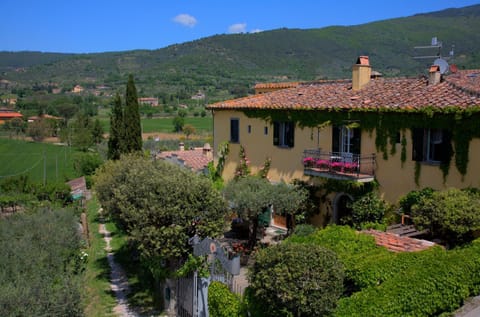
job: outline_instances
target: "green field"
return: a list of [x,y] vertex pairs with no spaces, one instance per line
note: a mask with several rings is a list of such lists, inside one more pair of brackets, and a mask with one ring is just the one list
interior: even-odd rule
[[0,138],[0,180],[11,176],[28,175],[32,181],[43,182],[44,178],[49,182],[62,182],[75,177],[72,161],[72,157],[75,150],[69,147],[50,144]]
[[[161,132],[165,133],[169,133],[173,131],[173,117],[164,117],[160,118],[156,118],[148,119],[145,118],[141,120],[142,130],[145,133]],[[189,124],[195,127],[196,131],[196,134],[207,134],[212,132],[213,128],[213,121],[212,117],[186,117],[185,120],[185,124]],[[108,118],[102,117],[100,119],[105,132],[108,133],[110,126],[110,122]]]

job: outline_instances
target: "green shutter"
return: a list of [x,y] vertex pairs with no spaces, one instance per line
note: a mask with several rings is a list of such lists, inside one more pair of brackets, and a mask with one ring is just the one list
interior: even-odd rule
[[279,124],[279,122],[273,122],[273,145],[277,145],[276,146],[280,145]]
[[423,161],[424,157],[424,129],[422,128],[415,128],[411,130],[412,134],[412,160],[415,161]]

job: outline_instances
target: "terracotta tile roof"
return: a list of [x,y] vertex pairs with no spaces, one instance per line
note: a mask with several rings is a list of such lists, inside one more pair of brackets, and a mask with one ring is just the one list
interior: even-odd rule
[[465,92],[475,95],[480,96],[480,70],[478,69],[476,70],[471,70],[459,71],[455,73],[445,77],[445,81],[454,87]]
[[254,87],[254,89],[274,89],[293,88],[297,87],[302,83],[298,82],[278,82],[276,83],[257,83]]
[[18,117],[20,118],[24,116],[20,113],[12,111],[0,111],[0,118],[14,118]]
[[166,160],[186,167],[194,171],[199,172],[203,170],[207,166],[209,162],[213,160],[212,156],[204,154],[203,148],[195,148],[192,150],[164,151],[158,154],[157,158]]
[[84,196],[87,191],[86,180],[84,176],[82,176],[82,177],[74,179],[71,180],[66,183],[71,189],[71,193],[74,198],[82,196]]
[[473,106],[480,106],[480,70],[461,71],[446,77],[444,81],[435,85],[428,85],[428,79],[423,77],[419,78],[383,78],[373,79],[361,90],[353,91],[351,81],[324,81],[308,83],[303,83],[297,87],[284,89],[268,93],[215,103],[208,106],[209,109],[296,109],[300,110],[365,109],[373,110],[380,109],[397,109],[414,110],[429,106],[441,108],[452,106],[467,108]]
[[374,236],[377,245],[382,246],[393,252],[410,252],[421,251],[429,248],[436,245],[435,243],[430,241],[424,240],[401,236],[392,233],[379,231],[369,229],[371,230],[362,231],[363,233],[368,234]]

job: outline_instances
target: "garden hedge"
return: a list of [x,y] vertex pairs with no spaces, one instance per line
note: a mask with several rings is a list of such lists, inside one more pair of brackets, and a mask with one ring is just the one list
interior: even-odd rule
[[437,248],[431,252],[423,252],[418,256],[416,265],[402,271],[388,279],[378,286],[370,286],[348,297],[342,298],[334,315],[339,316],[416,316],[436,316],[453,311],[461,306],[466,298],[473,295],[478,295],[480,288],[480,244],[477,240],[474,245],[461,250],[447,251]]
[[210,284],[208,291],[208,301],[209,313],[211,317],[230,317],[241,316],[241,302],[240,298],[229,290],[228,286],[222,283],[215,281]]
[[345,267],[346,279],[346,294],[340,301],[334,315],[339,316],[437,316],[443,313],[451,312],[462,305],[464,299],[473,295],[478,295],[480,288],[480,240],[476,240],[468,246],[447,251],[440,247],[435,247],[421,252],[403,253],[393,253],[381,247],[376,247],[373,237],[359,233],[348,227],[336,226],[330,226],[305,237],[293,236],[289,238],[287,243],[302,243],[319,245],[335,252]]

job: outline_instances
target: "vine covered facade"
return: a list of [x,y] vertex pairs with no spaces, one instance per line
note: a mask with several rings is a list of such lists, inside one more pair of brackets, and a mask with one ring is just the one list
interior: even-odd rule
[[[427,187],[438,189],[480,187],[480,168],[471,163],[480,159],[480,70],[460,71],[446,75],[440,74],[438,68],[432,67],[428,75],[415,78],[372,78],[368,57],[360,57],[353,67],[351,80],[309,82],[283,86],[277,90],[263,92],[244,98],[220,102],[209,106],[214,116],[214,147],[224,141],[229,141],[233,153],[241,151],[248,151],[251,171],[255,174],[263,164],[265,157],[270,157],[269,179],[274,182],[299,180],[312,184],[328,184],[329,181],[361,183],[375,182],[379,192],[384,198],[393,203],[401,196],[412,190]],[[233,154],[226,163],[223,177],[228,180],[232,178],[239,163],[237,154]],[[334,192],[319,209],[335,208],[333,201],[340,201]],[[341,192],[343,186],[337,186]]]

